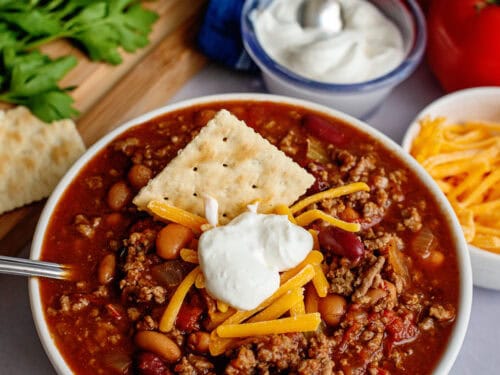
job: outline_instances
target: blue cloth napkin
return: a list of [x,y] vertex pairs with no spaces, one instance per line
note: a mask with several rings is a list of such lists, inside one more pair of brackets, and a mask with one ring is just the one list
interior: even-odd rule
[[210,58],[224,65],[237,70],[250,71],[255,71],[256,67],[249,56],[246,52],[243,45],[240,26],[240,19],[244,0],[210,0],[201,28],[198,35],[198,45],[202,52]]

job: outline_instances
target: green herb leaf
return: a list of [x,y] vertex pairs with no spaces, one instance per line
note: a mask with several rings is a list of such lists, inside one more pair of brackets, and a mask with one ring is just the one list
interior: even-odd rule
[[37,60],[17,63],[14,67],[12,71],[10,90],[17,95],[24,96],[34,95],[41,92],[53,90],[58,87],[58,81],[70,70],[78,63],[74,56],[67,56],[52,60],[42,54]]
[[130,53],[147,45],[152,26],[158,17],[156,13],[143,8],[137,0],[0,0],[0,100],[16,104],[26,105],[36,115],[47,122],[76,115],[77,111],[72,106],[73,100],[68,93],[69,88],[60,88],[58,82],[77,64],[76,57],[68,56],[52,59],[36,50],[39,46],[60,38],[66,38],[73,41],[86,52],[92,60],[103,61],[115,64],[121,63],[120,48]]
[[24,104],[31,110],[33,114],[46,122],[50,122],[61,119],[70,118],[78,114],[78,111],[73,108],[72,105],[74,101],[73,98],[64,91],[55,90],[53,91],[45,92],[28,98]]
[[54,18],[51,14],[42,12],[42,11],[36,9],[29,12],[0,12],[0,20],[12,24],[13,27],[17,27],[26,33],[34,37],[58,34],[62,32],[63,30],[62,26],[58,20]]
[[58,88],[58,81],[78,63],[74,56],[66,56],[53,60],[37,51],[17,53],[13,48],[6,47],[3,51],[1,83],[8,91],[0,95],[0,99],[10,103],[26,105],[41,119],[48,122],[70,116],[77,113],[71,106],[73,100],[66,90]]
[[103,60],[113,64],[120,64],[122,59],[117,48],[122,47],[128,52],[132,52],[148,44],[148,36],[154,22],[159,16],[155,13],[145,9],[130,0],[117,0],[106,2],[99,2],[87,7],[66,23],[68,36],[79,42],[93,60]]

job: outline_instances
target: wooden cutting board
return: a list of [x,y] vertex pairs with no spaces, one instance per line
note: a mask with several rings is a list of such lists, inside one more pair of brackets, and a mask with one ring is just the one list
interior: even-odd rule
[[[76,55],[80,63],[61,82],[62,86],[77,86],[72,95],[80,115],[76,120],[78,129],[86,145],[90,146],[98,139],[120,124],[143,113],[165,104],[182,85],[201,69],[207,59],[195,49],[195,39],[204,12],[206,0],[179,1],[175,0],[159,0],[151,3],[145,3],[147,7],[156,11],[160,17],[156,22],[147,47],[133,54],[123,53],[123,63],[117,66],[92,62],[77,49],[65,41],[59,41],[43,47],[43,51],[54,57],[69,54]],[[44,202],[38,202],[0,216],[0,254],[13,255],[19,252],[31,239]]]

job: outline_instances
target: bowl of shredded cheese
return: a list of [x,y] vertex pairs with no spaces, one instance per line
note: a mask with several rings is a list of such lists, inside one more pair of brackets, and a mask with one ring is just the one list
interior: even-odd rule
[[421,111],[409,127],[403,140],[402,145],[428,172],[448,198],[459,220],[469,246],[473,272],[474,284],[485,288],[500,289],[500,275],[498,271],[500,264],[500,87],[480,87],[455,92],[440,98]]

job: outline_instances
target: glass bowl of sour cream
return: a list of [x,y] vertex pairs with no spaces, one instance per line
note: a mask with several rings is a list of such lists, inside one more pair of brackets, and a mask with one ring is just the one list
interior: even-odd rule
[[273,93],[307,99],[342,111],[359,118],[366,118],[374,112],[395,86],[407,78],[415,69],[423,57],[426,41],[425,18],[415,0],[338,0],[341,10],[343,28],[336,32],[326,31],[318,27],[302,27],[299,21],[298,12],[303,0],[246,0],[242,12],[242,32],[245,49],[259,67],[268,90]]

